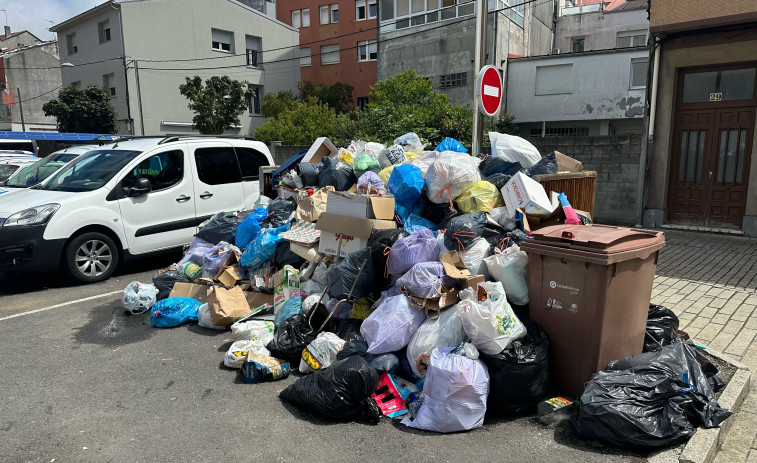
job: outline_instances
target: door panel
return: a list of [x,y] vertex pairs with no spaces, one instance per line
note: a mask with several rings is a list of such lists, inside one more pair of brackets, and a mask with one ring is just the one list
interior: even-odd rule
[[669,201],[668,214],[669,220],[674,222],[695,225],[704,223],[707,198],[707,179],[704,170],[707,163],[708,144],[710,143],[714,114],[712,110],[679,112],[676,117],[675,140],[671,166],[671,176],[669,184]]
[[194,168],[195,194],[194,201],[198,221],[220,212],[240,210],[245,206],[245,201],[239,164],[231,144],[222,142],[210,142],[196,144],[191,146]]
[[242,173],[245,205],[250,208],[260,196],[259,179],[259,167],[271,165],[271,163],[268,159],[265,154],[253,148],[247,147],[234,147],[235,151],[239,161]]

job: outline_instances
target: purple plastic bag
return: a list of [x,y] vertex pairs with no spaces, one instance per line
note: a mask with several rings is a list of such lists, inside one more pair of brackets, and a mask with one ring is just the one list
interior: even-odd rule
[[390,252],[388,263],[388,273],[394,275],[402,275],[412,268],[416,264],[423,262],[427,262],[438,261],[439,254],[439,245],[433,233],[427,229],[422,229],[406,237],[398,239],[393,245]]
[[189,248],[182,258],[177,264],[181,265],[189,262],[193,262],[199,265],[202,265],[205,256],[215,245],[199,237],[194,237]]
[[[232,250],[228,249],[229,243],[222,241],[211,248],[205,255],[202,262],[203,277],[214,277],[223,266]],[[227,248],[227,251],[222,249]]]
[[361,175],[357,182],[357,191],[364,194],[386,194],[386,185],[374,171],[367,171]]
[[415,265],[406,273],[396,281],[396,287],[401,288],[403,287],[413,296],[425,298],[431,298],[437,295],[439,290],[442,285],[449,286],[455,285],[455,280],[445,274],[444,268],[440,262],[423,262]]

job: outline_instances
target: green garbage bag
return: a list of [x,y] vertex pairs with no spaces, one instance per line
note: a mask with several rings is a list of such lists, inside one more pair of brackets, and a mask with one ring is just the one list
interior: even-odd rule
[[366,171],[371,171],[378,174],[382,170],[377,160],[369,154],[363,153],[358,156],[355,160],[353,166],[353,170],[355,174],[356,178],[360,178]]

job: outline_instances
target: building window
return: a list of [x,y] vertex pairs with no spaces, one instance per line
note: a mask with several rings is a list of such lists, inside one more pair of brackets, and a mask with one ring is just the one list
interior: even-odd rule
[[584,51],[584,38],[575,38],[573,39],[572,40],[572,52],[575,53],[579,53]]
[[356,20],[374,19],[377,15],[377,0],[358,0],[356,3]]
[[232,32],[216,29],[211,29],[212,37],[212,48],[214,51],[218,51],[230,53],[234,53],[233,44],[233,34]]
[[106,90],[110,96],[112,98],[116,97],[115,77],[114,73],[109,73],[111,74],[106,74],[102,76],[103,82],[103,86]]
[[375,19],[377,16],[377,1],[375,0],[368,0],[368,18],[371,19]]
[[572,75],[573,63],[567,64],[541,66],[537,66],[536,71],[536,88],[535,95],[547,95],[572,93]]
[[302,67],[306,67],[311,66],[311,48],[307,47],[308,48],[301,48],[300,51],[300,66]]
[[358,41],[358,61],[377,61],[377,41]]
[[521,0],[497,0],[496,9],[501,11],[509,20],[521,27],[524,27],[525,3]]
[[[386,30],[399,29],[419,25],[475,14],[474,0],[379,0],[381,4],[381,16],[382,28]],[[369,2],[367,10],[370,16],[371,6]]]
[[321,25],[328,24],[329,22],[329,7],[328,5],[324,5],[319,7],[319,21]]
[[106,20],[98,23],[98,29],[99,43],[102,44],[111,41],[111,31],[110,27],[109,20]]
[[250,87],[254,90],[254,94],[251,100],[249,110],[251,116],[261,116],[261,99],[263,91],[263,86],[254,86],[254,85]]
[[305,8],[301,10],[302,26],[303,27],[309,27],[310,25],[310,21],[309,8]]
[[530,128],[530,137],[541,137],[542,135],[546,137],[571,136],[589,136],[589,127],[564,127],[562,128],[545,128],[543,134],[541,128]]
[[365,96],[361,97],[357,97],[357,107],[362,110],[363,110],[368,103],[369,101],[369,97]]
[[642,31],[643,32],[629,32],[619,33],[617,37],[617,48],[638,47],[646,45],[647,39],[646,33]]
[[67,51],[68,55],[72,55],[77,53],[78,52],[78,48],[76,44],[76,35],[77,34],[74,33],[66,35],[66,39]]
[[304,27],[310,27],[310,22],[309,7],[301,10],[292,10],[291,15],[292,13],[292,26],[297,29]]
[[262,45],[262,41],[261,37],[247,35],[245,36],[246,48],[246,60],[247,66],[258,67],[261,60]]
[[339,5],[337,4],[333,4],[330,6],[331,16],[331,22],[336,24],[339,20],[339,8],[338,10]]
[[291,14],[292,16],[292,27],[298,30],[301,26],[301,11],[299,10],[292,10]]
[[333,45],[324,45],[320,47],[321,59],[321,64],[323,65],[338,64],[340,61],[339,48],[339,44]]
[[630,88],[645,88],[647,80],[648,64],[648,60],[645,58],[641,58],[637,59],[632,59],[631,62]]
[[456,73],[444,75],[441,75],[439,81],[439,88],[446,88],[465,87],[467,84],[467,71],[462,73]]

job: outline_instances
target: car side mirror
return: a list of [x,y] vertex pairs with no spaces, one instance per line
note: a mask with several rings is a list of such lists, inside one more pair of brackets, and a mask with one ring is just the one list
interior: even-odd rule
[[145,178],[138,178],[136,187],[131,187],[128,191],[128,197],[139,197],[147,194],[151,192],[151,185],[149,179]]

